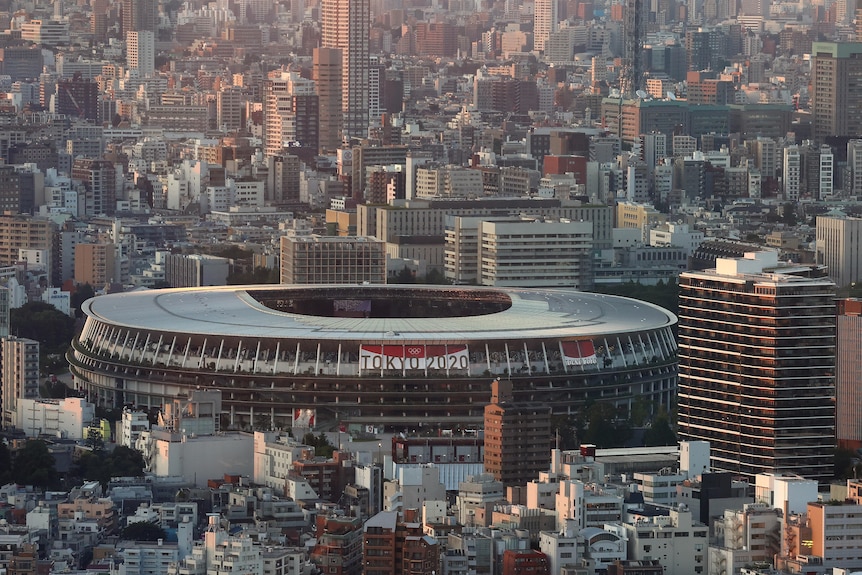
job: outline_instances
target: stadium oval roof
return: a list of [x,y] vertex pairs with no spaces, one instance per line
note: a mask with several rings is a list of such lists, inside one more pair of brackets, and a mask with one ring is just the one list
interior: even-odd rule
[[[323,286],[253,285],[150,290],[100,296],[84,302],[83,311],[89,316],[110,325],[157,331],[246,338],[275,338],[350,341],[466,341],[523,338],[587,338],[592,336],[634,332],[668,327],[676,324],[676,316],[661,307],[642,301],[616,296],[590,293],[564,288],[533,289],[492,287],[399,285]],[[434,317],[342,317],[280,311],[264,305],[259,299],[264,293],[289,300],[291,296],[306,297],[313,292],[318,300],[370,297],[379,300],[423,301],[423,297],[448,296],[463,302],[475,297],[477,301],[488,295],[507,300],[506,309],[464,316]]]

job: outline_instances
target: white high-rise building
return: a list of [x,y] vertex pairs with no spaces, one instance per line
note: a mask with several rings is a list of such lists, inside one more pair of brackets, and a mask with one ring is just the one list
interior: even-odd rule
[[127,64],[130,70],[138,70],[138,77],[149,77],[154,75],[155,69],[155,34],[151,31],[128,31],[126,37],[127,59]]
[[784,199],[790,201],[795,201],[799,199],[802,180],[801,174],[802,160],[798,145],[790,145],[784,151],[783,171],[782,173],[784,192]]
[[815,244],[815,254],[816,262],[827,267],[829,276],[840,287],[844,287],[862,280],[862,244],[859,240],[862,235],[862,219],[853,217],[839,216],[817,216],[816,221]]
[[823,200],[832,196],[834,192],[834,156],[831,147],[827,145],[821,145],[819,153],[819,199]]
[[2,428],[21,427],[18,418],[18,399],[35,399],[39,397],[39,341],[11,336],[2,339],[2,357],[2,364],[0,386],[2,402],[0,406],[2,413]]
[[862,194],[862,139],[854,139],[847,142],[847,164],[850,171],[850,180],[848,184],[845,184],[845,189],[852,195],[857,195]]
[[558,17],[557,4],[556,0],[536,0],[534,6],[534,46],[537,51],[544,51],[546,42],[552,33],[558,31]]

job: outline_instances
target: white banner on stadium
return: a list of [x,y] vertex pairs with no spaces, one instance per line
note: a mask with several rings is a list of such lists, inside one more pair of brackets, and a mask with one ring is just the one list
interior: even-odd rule
[[361,345],[359,357],[360,371],[398,370],[467,370],[469,365],[469,355],[467,345],[429,345],[416,344],[412,345]]

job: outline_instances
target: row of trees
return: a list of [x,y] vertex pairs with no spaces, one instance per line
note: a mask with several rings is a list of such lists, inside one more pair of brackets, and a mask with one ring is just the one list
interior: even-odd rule
[[41,440],[27,440],[24,445],[13,454],[5,443],[0,442],[0,485],[12,482],[23,485],[32,485],[42,489],[61,489],[63,479],[68,478],[70,484],[78,484],[82,481],[98,481],[106,487],[111,477],[124,476],[139,476],[143,474],[144,462],[140,453],[135,450],[121,446],[109,451],[100,448],[81,454],[74,462],[68,474],[61,474],[57,471],[54,456],[50,453],[47,443]]
[[648,411],[645,415],[640,413],[642,402],[636,402],[630,413],[617,408],[612,404],[604,402],[589,403],[576,417],[557,416],[552,419],[552,427],[558,436],[561,449],[576,449],[579,444],[593,444],[600,448],[612,448],[629,446],[633,444],[649,446],[676,445],[677,439],[670,416],[664,409],[659,409],[658,413],[650,419]]

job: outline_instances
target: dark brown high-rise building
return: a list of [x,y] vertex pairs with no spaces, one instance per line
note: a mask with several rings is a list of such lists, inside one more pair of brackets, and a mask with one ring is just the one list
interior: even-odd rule
[[859,352],[862,347],[862,300],[856,299],[838,300],[836,368],[836,432],[838,446],[854,450],[862,448],[862,357]]
[[157,0],[122,0],[122,33],[124,39],[126,33],[130,31],[157,31],[158,17],[158,4]]
[[313,77],[318,95],[318,108],[319,120],[318,125],[319,145],[320,151],[331,151],[340,147],[343,116],[342,111],[342,59],[341,50],[336,48],[316,48],[313,53]]
[[538,477],[538,473],[550,469],[551,431],[551,409],[547,404],[536,402],[513,401],[513,382],[496,380],[492,384],[492,394],[490,403],[484,408],[485,452],[485,470],[506,485],[523,485]]
[[811,69],[811,94],[812,124],[814,140],[821,143],[828,136],[843,136],[858,137],[862,132],[862,42],[815,42],[812,46]]
[[682,439],[710,441],[712,469],[751,477],[762,472],[791,473],[824,482],[833,477],[833,454],[835,443],[835,324],[834,285],[821,267],[779,265],[777,252],[752,252],[741,258],[717,258],[715,269],[681,274],[679,304],[679,431]]

